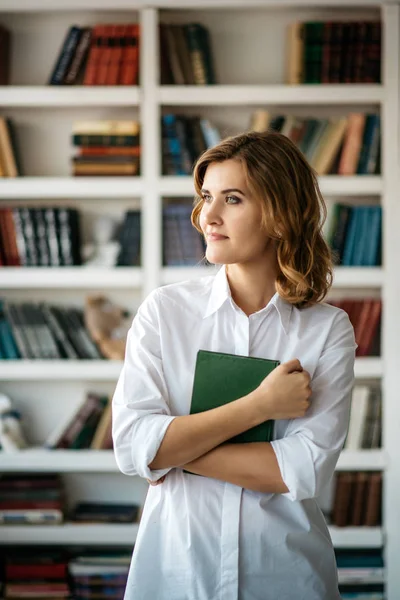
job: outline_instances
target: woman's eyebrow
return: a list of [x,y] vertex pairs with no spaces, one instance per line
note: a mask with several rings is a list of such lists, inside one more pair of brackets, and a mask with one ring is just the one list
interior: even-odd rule
[[[222,190],[221,189],[221,193],[237,192],[244,196],[245,194],[240,189],[236,188],[230,188]],[[207,190],[203,188],[202,190],[201,188],[201,192],[206,194],[210,194],[209,190]]]

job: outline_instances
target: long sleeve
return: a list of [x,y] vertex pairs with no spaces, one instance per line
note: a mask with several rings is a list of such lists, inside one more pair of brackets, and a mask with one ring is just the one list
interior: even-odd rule
[[173,419],[168,402],[168,392],[163,373],[159,331],[159,316],[157,308],[158,293],[156,289],[146,299],[140,307],[134,319],[127,338],[125,360],[112,401],[112,429],[115,455],[117,464],[120,470],[127,475],[136,475],[155,481],[167,473],[170,469],[150,470],[148,466],[155,457],[167,429]]
[[332,476],[347,433],[352,390],[354,379],[354,366],[356,345],[353,328],[346,313],[340,312],[333,323],[325,347],[320,357],[311,382],[312,392],[310,408],[304,418],[295,419],[290,422],[285,437],[272,442],[281,472],[282,477],[289,491],[283,495],[294,501],[318,496],[329,481]]

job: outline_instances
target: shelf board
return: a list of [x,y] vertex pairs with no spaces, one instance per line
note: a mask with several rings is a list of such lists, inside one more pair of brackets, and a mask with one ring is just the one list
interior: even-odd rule
[[29,267],[23,268],[19,267],[2,267],[0,271],[0,289],[90,289],[94,288],[109,289],[132,289],[141,287],[143,282],[143,273],[141,268],[135,267],[96,268],[84,267]]
[[[0,527],[0,544],[69,544],[120,545],[133,545],[138,531],[138,524],[129,525],[125,524],[69,524],[54,526],[47,525],[43,526],[38,525],[22,526],[13,525]],[[383,543],[383,537],[382,528],[378,527],[329,527],[330,532],[334,546],[343,548],[350,547],[363,547],[368,548],[381,547]]]
[[0,86],[0,107],[35,107],[39,108],[58,107],[76,107],[80,108],[84,107],[101,106],[138,106],[140,99],[140,89],[136,86],[53,86],[49,85],[45,86]]
[[[383,190],[383,181],[381,176],[364,175],[354,176],[348,176],[329,175],[319,177],[319,183],[322,194],[326,196],[351,196],[380,195]],[[193,179],[189,176],[161,176],[158,181],[158,188],[160,195],[165,196],[188,197],[193,198],[195,194]]]
[[158,86],[158,97],[160,104],[171,106],[178,106],[193,105],[197,106],[208,105],[268,105],[330,105],[345,104],[349,105],[360,104],[380,104],[384,98],[384,87],[378,84],[354,84],[300,85],[276,85],[188,85],[182,86],[174,85]]
[[361,357],[355,359],[355,369],[354,369],[356,378],[361,379],[375,379],[383,377],[383,361],[381,357]]
[[346,450],[342,450],[336,469],[338,471],[356,471],[361,470],[366,471],[385,470],[388,464],[388,458],[386,452],[382,449],[372,449],[370,450],[356,450],[358,451]]
[[4,360],[0,362],[0,381],[19,381],[23,380],[40,381],[76,381],[80,380],[85,381],[116,381],[120,373],[122,366],[122,361],[100,360],[63,360]]
[[83,198],[132,198],[141,196],[144,191],[144,184],[142,178],[138,176],[116,177],[74,177],[28,177],[0,178],[0,199],[28,199]]
[[60,525],[35,525],[19,526],[21,525],[0,526],[0,544],[69,544],[120,545],[133,546],[136,539],[138,524],[77,524],[67,523]]
[[50,472],[73,473],[106,473],[119,472],[115,459],[113,450],[49,450],[39,447],[35,447],[13,452],[4,452],[0,451],[0,472]]
[[368,527],[364,526],[356,527],[343,527],[329,526],[329,529],[333,544],[336,548],[349,548],[354,547],[377,548],[383,546],[384,540],[383,531],[381,527]]

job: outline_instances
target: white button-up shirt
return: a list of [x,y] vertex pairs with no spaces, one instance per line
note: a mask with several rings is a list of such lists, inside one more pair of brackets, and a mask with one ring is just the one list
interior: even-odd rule
[[[168,473],[162,485],[149,487],[135,546],[124,600],[339,600],[334,552],[327,526],[315,499],[332,476],[347,432],[356,348],[353,329],[346,313],[325,303],[299,310],[276,294],[264,308],[248,317],[232,300],[225,270],[222,266],[216,275],[162,287],[152,292],[140,306],[128,335],[125,361],[113,399],[113,435],[116,460],[122,473],[155,480]],[[219,480],[185,473],[182,468],[150,470],[148,466],[153,460],[169,425],[176,416],[189,414],[196,356],[199,349],[274,359],[284,362],[297,357],[312,377],[311,405],[304,418],[275,421],[272,445],[288,492],[283,494],[254,492]]]

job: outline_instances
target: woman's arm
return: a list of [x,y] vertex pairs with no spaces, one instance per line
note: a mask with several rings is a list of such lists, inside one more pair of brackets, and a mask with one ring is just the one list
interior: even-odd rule
[[185,465],[185,470],[200,475],[222,480],[250,490],[266,493],[285,493],[289,490],[283,481],[275,454],[270,443],[259,443],[225,444],[214,449],[197,459]]

